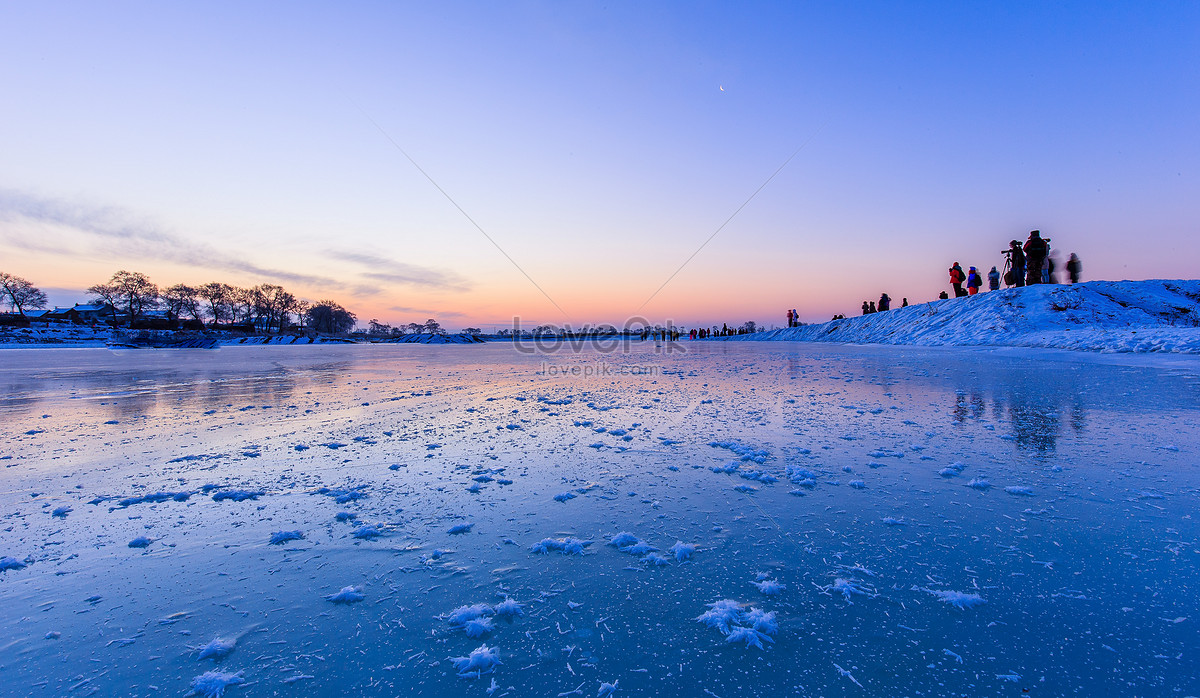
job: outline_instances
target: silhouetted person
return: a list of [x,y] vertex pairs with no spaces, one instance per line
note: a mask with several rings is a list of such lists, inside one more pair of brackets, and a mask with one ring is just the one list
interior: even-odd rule
[[890,309],[890,302],[891,300],[887,293],[882,293],[878,303],[878,310],[882,312]]
[[979,290],[982,285],[982,279],[978,271],[974,266],[970,266],[967,278],[967,291],[969,295],[975,295]]
[[1004,280],[1008,286],[1022,287],[1025,285],[1026,265],[1026,261],[1025,256],[1019,241],[1014,239],[1010,243],[1010,247],[1006,252],[1009,256],[1011,260],[1011,271],[1007,272],[1012,276],[1006,276]]
[[997,291],[1000,287],[1000,274],[996,266],[993,266],[987,275],[988,279],[989,291]]
[[862,304],[862,315],[866,315],[870,313],[870,309],[868,301],[864,300]]
[[1053,255],[1048,255],[1044,264],[1044,279],[1045,283],[1054,284],[1058,283],[1056,274],[1055,274],[1057,265]]
[[946,291],[941,291],[939,295],[939,299],[948,299],[948,295]]
[[906,297],[902,297],[902,303],[901,307],[908,307],[909,304]]
[[967,278],[957,260],[949,270],[950,281],[954,290],[955,298],[967,295],[962,285]]
[[877,309],[875,304],[872,300],[869,305],[869,310],[868,312],[872,314],[877,312]]
[[1041,283],[1043,267],[1049,250],[1047,241],[1040,237],[1040,230],[1032,230],[1023,248],[1025,254],[1027,267],[1026,284],[1030,285]]
[[1071,253],[1069,258],[1066,264],[1066,268],[1071,285],[1079,282],[1081,268],[1081,263],[1078,257],[1075,253]]

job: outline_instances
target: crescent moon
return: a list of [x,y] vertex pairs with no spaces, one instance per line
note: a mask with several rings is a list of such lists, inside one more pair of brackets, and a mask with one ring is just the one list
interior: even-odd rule
[[723,86],[719,86],[720,91],[724,91],[724,90]]

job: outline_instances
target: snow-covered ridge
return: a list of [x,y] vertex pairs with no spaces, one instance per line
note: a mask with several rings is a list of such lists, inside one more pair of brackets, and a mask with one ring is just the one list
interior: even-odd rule
[[981,293],[971,297],[945,299],[873,314],[816,324],[726,338],[730,340],[808,341],[936,346],[1023,346],[1107,352],[1153,352],[1200,353],[1200,280],[1150,280],[1142,281],[1095,281],[1073,285],[1042,285]]

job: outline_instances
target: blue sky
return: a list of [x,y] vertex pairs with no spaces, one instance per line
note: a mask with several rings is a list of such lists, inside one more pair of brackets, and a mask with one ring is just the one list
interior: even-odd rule
[[[436,316],[449,326],[504,324],[517,314],[529,322],[620,322],[633,313],[680,323],[780,322],[787,307],[814,321],[887,293],[916,302],[937,297],[952,261],[989,268],[1006,242],[1036,228],[1083,258],[1086,278],[1193,277],[1200,258],[1196,191],[1200,191],[1200,4],[1168,3],[707,3],[356,3],[345,7],[297,3],[11,3],[0,8],[0,90],[8,106],[0,114],[0,267],[50,289],[60,303],[121,268],[143,271],[160,283],[280,283],[309,298],[337,298],[365,319],[405,322]],[[409,160],[401,148],[566,312],[561,314]],[[745,207],[648,303],[642,304],[744,203]],[[746,201],[798,147],[802,149],[747,205]]]

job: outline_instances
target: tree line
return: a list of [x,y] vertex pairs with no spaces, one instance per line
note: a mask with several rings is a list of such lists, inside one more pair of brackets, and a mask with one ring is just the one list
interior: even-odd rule
[[[111,315],[111,322],[115,327],[125,322],[131,327],[147,318],[149,311],[161,310],[171,328],[189,324],[203,326],[208,319],[210,327],[243,328],[269,334],[282,332],[301,325],[319,332],[335,334],[347,332],[354,327],[357,319],[354,313],[332,300],[320,300],[315,303],[300,299],[279,285],[265,284],[243,288],[220,282],[212,282],[197,286],[179,283],[162,289],[143,273],[120,270],[106,282],[91,286],[87,290],[95,303],[106,305]],[[0,271],[0,301],[24,317],[26,310],[46,308],[47,296],[26,279]]]

